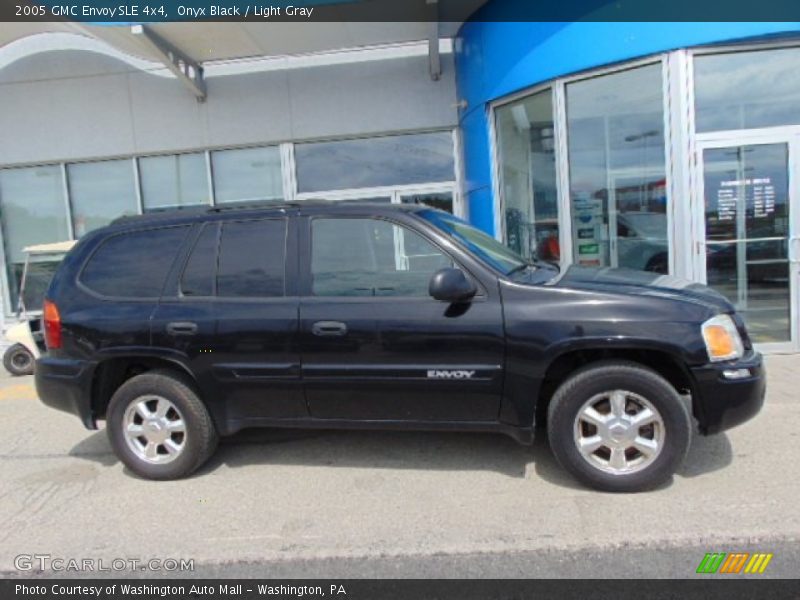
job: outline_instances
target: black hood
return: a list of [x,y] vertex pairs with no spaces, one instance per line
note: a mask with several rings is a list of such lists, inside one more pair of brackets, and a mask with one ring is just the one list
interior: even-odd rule
[[704,305],[718,312],[733,312],[734,308],[724,296],[707,286],[687,280],[662,274],[623,268],[596,268],[572,266],[564,270],[548,284],[557,287],[633,295],[647,295],[681,300]]

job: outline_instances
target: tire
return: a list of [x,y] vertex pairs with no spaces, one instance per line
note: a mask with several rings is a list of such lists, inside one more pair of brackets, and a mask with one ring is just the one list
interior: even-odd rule
[[[134,377],[125,382],[112,396],[106,416],[109,439],[118,458],[134,473],[144,478],[156,480],[171,480],[188,476],[203,464],[214,453],[218,440],[217,431],[205,406],[196,393],[191,381],[182,375],[170,371],[154,370]],[[127,435],[126,430],[136,428],[140,436]]]
[[22,344],[16,343],[7,349],[3,356],[3,364],[6,370],[11,374],[15,376],[29,375],[33,374],[35,361],[33,354]]
[[[548,409],[548,434],[551,448],[560,465],[583,484],[598,490],[612,492],[640,492],[655,488],[668,480],[684,460],[691,441],[692,424],[688,408],[671,384],[654,371],[637,363],[620,361],[602,361],[582,368],[569,377],[555,392]],[[633,424],[638,417],[640,424]]]

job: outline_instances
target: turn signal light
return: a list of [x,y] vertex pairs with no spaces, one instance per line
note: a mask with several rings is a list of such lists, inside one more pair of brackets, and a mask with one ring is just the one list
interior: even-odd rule
[[741,338],[732,319],[727,314],[719,314],[702,324],[702,334],[710,360],[717,361],[736,359],[743,355],[743,346]]
[[735,353],[735,346],[732,338],[728,331],[723,327],[719,325],[713,325],[706,328],[705,333],[707,342],[711,356],[716,357],[728,356]]
[[45,342],[48,349],[57,349],[62,347],[62,328],[60,316],[58,309],[55,303],[49,300],[45,300],[43,307],[43,323]]

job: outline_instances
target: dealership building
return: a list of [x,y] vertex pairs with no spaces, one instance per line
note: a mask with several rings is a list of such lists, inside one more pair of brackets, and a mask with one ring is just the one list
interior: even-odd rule
[[317,198],[430,204],[462,216],[523,254],[567,264],[637,269],[707,283],[727,296],[744,314],[756,342],[765,351],[798,351],[800,211],[800,23],[494,22],[507,0],[482,3],[467,22],[164,23],[149,25],[94,25],[67,23],[0,23],[0,191],[2,315],[6,325],[14,321],[26,246],[73,239],[122,215],[193,206]]

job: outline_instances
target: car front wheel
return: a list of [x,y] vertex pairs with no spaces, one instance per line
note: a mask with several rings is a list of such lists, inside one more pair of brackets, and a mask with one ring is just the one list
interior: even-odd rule
[[548,413],[548,434],[552,451],[561,465],[582,483],[599,490],[614,492],[637,492],[651,489],[667,481],[684,460],[691,440],[691,422],[688,408],[671,384],[651,369],[634,363],[619,361],[608,361],[590,365],[579,370],[560,386],[551,400]]
[[160,480],[176,479],[189,475],[207,460],[215,450],[218,438],[214,425],[206,408],[193,389],[191,382],[177,374],[166,371],[152,371],[134,377],[125,382],[113,395],[107,411],[107,429],[110,440],[116,454],[131,471],[144,478]]

